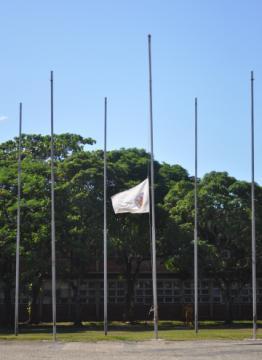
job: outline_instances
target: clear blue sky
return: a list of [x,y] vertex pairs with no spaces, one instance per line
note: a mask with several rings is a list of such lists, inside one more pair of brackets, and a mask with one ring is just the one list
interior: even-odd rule
[[50,132],[49,87],[50,69],[55,73],[55,129],[56,133],[71,132],[92,137],[97,140],[96,148],[103,148],[103,97],[108,96],[108,149],[124,147],[140,147],[149,148],[148,83],[147,34],[152,33],[155,159],[173,164],[178,162],[192,174],[194,169],[194,97],[199,99],[199,175],[212,170],[224,170],[241,179],[250,179],[250,71],[254,69],[255,75],[256,168],[256,180],[262,184],[262,163],[260,155],[262,151],[262,40],[262,0],[94,0],[54,1],[11,0],[0,3],[0,142],[18,135],[18,104],[21,100],[24,105],[24,132],[45,134]]

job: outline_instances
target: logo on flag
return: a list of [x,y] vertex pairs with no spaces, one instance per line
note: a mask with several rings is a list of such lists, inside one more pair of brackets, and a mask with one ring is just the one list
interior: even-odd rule
[[144,193],[143,192],[139,194],[138,194],[135,199],[135,203],[139,209],[140,208],[141,208],[143,204]]
[[111,197],[111,199],[115,214],[116,213],[145,213],[149,212],[149,185],[148,178],[141,183],[134,187],[128,190],[119,193]]

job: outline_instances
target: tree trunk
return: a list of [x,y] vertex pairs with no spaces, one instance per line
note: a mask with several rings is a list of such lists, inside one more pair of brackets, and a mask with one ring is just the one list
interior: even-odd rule
[[[96,321],[99,321],[100,319],[100,284],[97,280],[95,287],[96,286],[95,291],[95,295],[96,311]],[[99,260],[96,260],[96,271],[98,274],[99,270]]]
[[40,284],[34,284],[32,287],[32,295],[31,310],[29,316],[29,321],[27,321],[31,324],[38,324],[39,322],[39,307],[37,303],[38,299],[39,299],[40,289]]
[[4,311],[3,322],[3,326],[6,327],[10,328],[12,327],[13,317],[12,310],[13,308],[11,302],[11,286],[9,283],[5,283],[4,286]]
[[230,290],[231,288],[231,283],[229,282],[228,281],[225,285],[224,291],[225,305],[226,306],[225,313],[225,324],[229,325],[232,324],[233,320],[232,305],[232,303],[233,299],[232,299]]
[[128,278],[127,279],[127,283],[126,302],[126,312],[125,314],[126,320],[131,322],[134,321],[134,281],[131,276]]
[[[126,311],[123,317],[123,320],[129,321],[131,322],[135,320],[135,302],[134,300],[135,286],[138,275],[139,274],[140,266],[143,260],[141,259],[133,259],[127,258],[126,261],[126,270],[125,274],[127,290],[126,293]],[[135,260],[135,267],[133,270],[133,263]]]
[[80,288],[81,280],[77,278],[76,283],[72,283],[73,295],[75,309],[74,324],[75,326],[80,327],[82,326],[81,317],[81,313],[80,294]]
[[233,320],[232,302],[229,298],[226,302],[226,313],[225,324],[230,325],[232,324]]

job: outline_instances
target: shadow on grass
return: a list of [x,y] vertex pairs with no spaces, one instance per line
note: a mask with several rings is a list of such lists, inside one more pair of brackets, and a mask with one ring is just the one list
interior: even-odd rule
[[[114,322],[110,322],[108,327],[110,332],[152,332],[154,329],[153,322],[136,322],[132,323]],[[72,323],[63,323],[57,325],[57,332],[61,334],[65,333],[80,333],[88,331],[99,331],[103,332],[103,322],[84,322],[82,327],[75,327]],[[252,321],[236,321],[229,325],[225,325],[224,321],[202,321],[198,324],[200,329],[248,329],[252,329]],[[20,334],[48,334],[52,333],[52,323],[41,323],[36,325],[20,324],[19,328]],[[192,330],[194,326],[186,327],[183,322],[177,321],[159,321],[159,330]],[[0,328],[0,334],[13,334],[13,329]],[[258,321],[258,328],[262,328],[262,321]]]

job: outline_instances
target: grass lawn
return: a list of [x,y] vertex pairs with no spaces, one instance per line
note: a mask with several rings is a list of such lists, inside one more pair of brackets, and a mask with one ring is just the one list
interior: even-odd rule
[[[130,341],[139,341],[154,339],[153,326],[152,322],[147,324],[143,323],[129,324],[117,322],[113,322],[109,324],[109,329],[107,337],[103,332],[103,323],[99,322],[93,322],[91,323],[84,323],[84,326],[77,328],[68,323],[59,324],[57,327],[57,341],[88,341],[92,342],[99,341],[115,341],[119,340]],[[225,325],[221,322],[200,322],[200,329],[198,334],[195,334],[194,329],[190,328],[185,328],[182,323],[173,321],[163,321],[159,323],[159,338],[172,341],[177,340],[181,341],[186,340],[240,340],[247,339],[252,337],[252,322],[235,322],[230,327]],[[52,340],[52,328],[51,324],[42,324],[35,326],[20,325],[20,333],[17,337],[9,330],[0,329],[0,340],[39,340]],[[259,328],[257,334],[257,338],[262,339],[262,321],[258,322]]]

